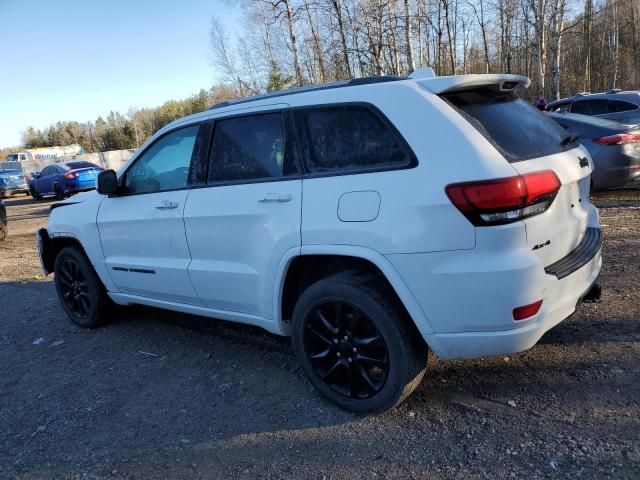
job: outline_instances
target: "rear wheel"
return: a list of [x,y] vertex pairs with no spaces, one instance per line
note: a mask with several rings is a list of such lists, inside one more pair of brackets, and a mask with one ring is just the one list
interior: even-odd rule
[[425,372],[427,357],[427,349],[421,337],[387,285],[375,276],[344,273],[325,278],[310,286],[303,292],[294,309],[292,340],[295,351],[304,371],[313,385],[326,397],[335,404],[347,410],[358,413],[381,412],[394,407],[408,397],[419,384]]
[[54,191],[56,200],[60,201],[65,199],[65,194],[62,188],[58,185],[57,184],[54,188]]
[[80,326],[87,328],[93,328],[105,323],[114,306],[105,289],[86,256],[77,247],[66,247],[59,252],[56,258],[54,266],[56,288],[60,302],[70,320]]

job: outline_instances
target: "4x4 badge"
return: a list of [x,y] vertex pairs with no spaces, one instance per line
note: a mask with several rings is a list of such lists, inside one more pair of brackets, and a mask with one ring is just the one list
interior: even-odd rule
[[579,164],[581,168],[587,167],[589,166],[589,162],[587,158],[585,157],[579,157],[578,160],[579,160]]

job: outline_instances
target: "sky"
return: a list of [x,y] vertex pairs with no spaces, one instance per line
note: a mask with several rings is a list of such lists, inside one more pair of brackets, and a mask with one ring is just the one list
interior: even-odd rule
[[106,115],[112,110],[126,113],[130,107],[153,107],[172,99],[180,99],[212,86],[218,78],[212,60],[209,37],[210,19],[216,14],[231,35],[238,33],[239,12],[231,0],[0,0],[0,148],[20,145],[22,132],[29,126],[43,128],[58,121],[69,120],[84,122]]

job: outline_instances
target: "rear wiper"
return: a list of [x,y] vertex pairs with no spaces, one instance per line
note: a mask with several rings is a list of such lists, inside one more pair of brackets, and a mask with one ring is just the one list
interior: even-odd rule
[[574,133],[574,134],[567,135],[561,142],[561,146],[564,146],[575,143],[579,140],[579,135]]

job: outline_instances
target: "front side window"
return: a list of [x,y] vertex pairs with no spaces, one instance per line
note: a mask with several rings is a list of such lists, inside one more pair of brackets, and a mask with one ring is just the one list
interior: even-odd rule
[[412,164],[412,158],[407,148],[403,146],[397,134],[370,108],[360,105],[349,105],[347,106],[324,107],[296,110],[296,116],[298,127],[305,141],[306,153],[305,158],[307,169],[312,173],[350,172],[408,167]]
[[126,172],[124,182],[124,192],[129,193],[148,193],[186,188],[192,156],[199,126],[195,125],[176,130],[162,137],[144,152]]
[[554,104],[550,109],[551,111],[561,113],[565,113],[569,111],[571,104],[570,102],[563,102],[565,103]]
[[216,122],[211,153],[208,181],[212,183],[265,180],[283,177],[296,173],[292,165],[292,151],[288,147],[285,132],[283,114],[279,112],[224,119]]

